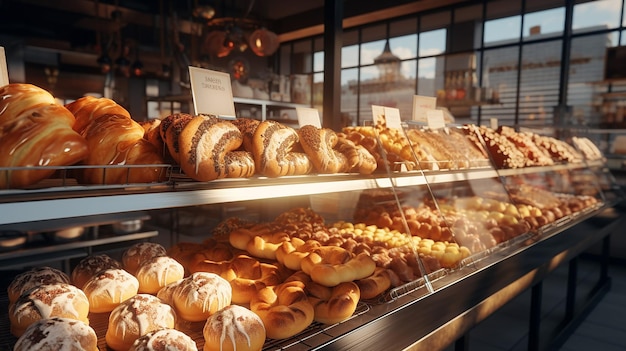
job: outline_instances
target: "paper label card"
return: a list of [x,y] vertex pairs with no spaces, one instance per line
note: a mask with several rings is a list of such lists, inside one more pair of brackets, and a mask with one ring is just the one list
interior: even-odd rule
[[418,95],[414,95],[413,100],[413,111],[412,120],[414,121],[427,122],[427,111],[436,109],[436,97],[422,96]]
[[195,114],[212,114],[221,117],[234,118],[236,114],[235,112],[230,75],[227,73],[189,66],[189,70],[194,110]]
[[318,128],[322,127],[320,116],[318,110],[314,108],[296,107],[296,112],[300,128],[301,127],[307,125],[311,125]]
[[498,119],[496,118],[490,118],[490,127],[495,130],[499,129],[498,128]]
[[398,108],[394,108],[386,107],[384,109],[384,114],[386,122],[386,126],[389,128],[398,129],[398,130],[402,129],[400,113]]
[[373,118],[374,125],[377,125],[386,123],[385,120],[385,111],[383,106],[375,105],[371,105]]
[[427,121],[428,127],[432,130],[436,130],[440,129],[445,128],[445,122],[444,118],[443,111],[439,110],[428,110],[427,113]]
[[7,62],[4,47],[0,46],[0,87],[4,86],[9,84],[9,80]]

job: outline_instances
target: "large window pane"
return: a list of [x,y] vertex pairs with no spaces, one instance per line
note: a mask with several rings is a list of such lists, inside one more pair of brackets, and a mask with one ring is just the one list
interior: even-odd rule
[[363,43],[361,46],[361,50],[360,65],[368,65],[373,64],[376,58],[382,54],[385,47],[386,40],[378,40],[378,41]]
[[437,55],[445,52],[446,46],[446,29],[439,29],[431,31],[424,32],[419,35],[419,55],[420,57]]
[[519,47],[509,47],[498,49],[488,50],[484,52],[482,79],[482,86],[487,90],[486,93],[496,92],[499,99],[499,104],[489,105],[482,106],[482,121],[487,123],[490,118],[497,118],[500,124],[509,125],[514,124],[515,110],[517,90],[517,77],[518,57]]
[[314,53],[313,57],[314,67],[314,72],[319,72],[324,70],[324,51],[319,51]]
[[359,45],[352,45],[350,46],[346,46],[342,48],[341,57],[341,66],[342,68],[358,66],[359,62]]
[[343,69],[341,72],[341,108],[342,118],[349,120],[358,125],[360,121],[357,119],[358,113],[358,68],[352,68],[350,69]]
[[524,18],[524,25],[523,34],[525,40],[532,39],[542,38],[560,35],[563,33],[565,20],[565,10],[564,6],[559,8],[553,9],[526,14]]
[[622,0],[598,0],[575,5],[574,7],[572,27],[575,30],[589,30],[605,28],[615,28],[619,26],[620,13]]
[[[417,94],[424,96],[437,96],[436,92],[443,89],[443,64],[439,65],[436,62],[443,62],[443,58],[437,58],[433,57],[431,58],[420,59],[418,65],[418,85]],[[442,73],[441,74],[437,74],[438,65]],[[436,77],[440,77],[437,81]]]
[[413,34],[409,35],[392,38],[390,38],[389,42],[391,51],[398,57],[403,60],[417,57],[417,34]]
[[521,16],[514,16],[487,21],[485,23],[485,28],[484,41],[485,45],[504,44],[502,43],[515,41],[519,38],[521,29]]
[[313,76],[313,106],[320,110],[320,114],[324,113],[323,112],[323,91],[324,73],[315,73]]
[[311,49],[312,44],[310,40],[305,40],[294,43],[293,48],[293,52],[291,57],[292,63],[292,72],[290,73],[296,74],[307,73],[311,73],[313,68],[313,59]]

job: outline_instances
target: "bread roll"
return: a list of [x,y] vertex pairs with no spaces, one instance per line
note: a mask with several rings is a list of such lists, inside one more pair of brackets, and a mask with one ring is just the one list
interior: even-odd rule
[[221,309],[231,304],[232,296],[232,289],[228,281],[216,274],[204,272],[196,272],[185,278],[179,283],[172,293],[172,299],[176,310],[178,314],[182,319],[193,322],[204,321],[211,315]]
[[83,285],[83,290],[89,299],[90,305],[90,312],[99,313],[110,312],[122,302],[132,297],[138,293],[139,283],[135,277],[123,269],[110,268],[96,274]]
[[64,317],[79,320],[88,324],[89,302],[83,291],[72,285],[63,283],[40,285],[25,292],[19,297],[15,303],[9,306],[10,329],[12,334],[17,337],[21,336],[25,331],[28,326],[42,319],[54,317]]
[[193,118],[185,127],[180,135],[179,140],[181,156],[180,164],[185,174],[193,179],[201,181],[208,181],[225,178],[251,177],[255,172],[252,154],[245,151],[235,151],[241,146],[243,139],[240,131],[233,123],[221,120],[214,116],[199,115]]
[[112,268],[121,268],[122,266],[120,262],[112,258],[106,254],[93,254],[82,259],[72,270],[71,277],[72,284],[80,288],[83,288],[84,284],[98,273],[101,271]]
[[136,274],[136,276],[139,282],[139,293],[145,293],[156,294],[161,288],[184,277],[184,267],[173,258],[166,256],[158,256],[160,257],[155,257],[142,264]]
[[109,317],[108,326],[105,336],[106,343],[112,349],[118,351],[125,351],[130,349],[135,341],[140,337],[153,331],[165,328],[170,329],[174,328],[176,321],[176,315],[172,307],[153,295],[145,294],[138,294],[123,302],[112,311]]
[[[75,164],[83,160],[89,154],[85,139],[72,129],[75,119],[71,112],[61,105],[57,104],[51,94],[42,89],[30,84],[16,84],[7,85],[0,88],[0,167],[57,166],[67,166]],[[0,172],[0,188],[25,188],[53,175],[56,169],[39,168],[23,170],[4,170]]]
[[294,129],[271,120],[267,120],[260,123],[255,130],[252,142],[253,146],[253,154],[256,172],[269,177],[274,177],[292,175],[301,175],[310,173],[313,167],[310,158],[303,152],[296,151],[295,148],[299,146],[299,141],[298,134]]
[[63,272],[53,267],[44,266],[34,268],[19,274],[13,278],[7,289],[9,301],[10,303],[14,303],[20,296],[24,292],[38,286],[48,284],[64,283],[69,284],[70,280],[69,276]]
[[204,347],[204,351],[232,351],[243,350],[258,351],[262,349],[266,339],[266,333],[264,325],[259,316],[248,309],[238,305],[231,305],[220,310],[208,318],[203,329],[203,334],[205,342]]
[[267,287],[260,290],[250,303],[250,309],[260,317],[265,327],[268,338],[277,339],[283,339],[291,337],[301,332],[305,329],[313,322],[314,316],[314,307],[308,299],[305,289],[304,283],[297,281],[290,281],[271,287]]
[[61,350],[80,351],[98,351],[97,342],[97,336],[93,328],[81,321],[69,318],[57,317],[42,319],[30,325],[14,345],[13,351],[57,351]]
[[196,342],[189,336],[181,331],[174,329],[158,329],[160,330],[153,331],[140,337],[136,340],[128,351],[198,351]]
[[175,163],[180,164],[181,144],[180,146],[179,137],[183,130],[186,125],[193,119],[192,115],[182,113],[173,115],[171,122],[164,131],[164,141],[170,156],[171,156]]
[[122,257],[122,263],[125,270],[134,275],[135,275],[141,264],[155,257],[166,256],[168,251],[161,244],[150,242],[140,242],[135,244],[134,244],[123,252]]
[[333,148],[337,145],[338,139],[337,135],[333,130],[326,128],[318,128],[311,125],[306,125],[299,128],[298,133],[300,144],[310,159],[315,169],[320,173],[337,173],[345,169],[348,162],[347,157]]

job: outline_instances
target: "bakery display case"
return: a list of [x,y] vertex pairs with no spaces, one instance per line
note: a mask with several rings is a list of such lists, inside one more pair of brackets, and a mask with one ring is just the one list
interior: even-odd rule
[[[290,277],[292,285],[306,285],[310,299],[321,298],[313,292],[311,281],[324,287],[357,286],[359,293],[344,316],[329,308],[304,324],[304,328],[287,334],[269,334],[262,349],[310,349],[331,350],[372,348],[399,349],[440,349],[460,338],[485,315],[472,321],[465,319],[483,309],[488,313],[539,281],[553,269],[611,235],[622,219],[612,214],[612,206],[623,198],[613,185],[603,159],[595,159],[554,139],[541,140],[555,149],[554,155],[534,154],[531,145],[539,145],[539,138],[504,128],[496,130],[470,125],[433,130],[412,125],[397,131],[383,126],[349,127],[335,133],[354,158],[351,168],[330,172],[310,169],[304,174],[269,175],[257,173],[245,178],[221,178],[203,182],[192,178],[175,163],[133,166],[160,170],[154,181],[86,184],[77,175],[86,168],[105,173],[124,166],[78,165],[59,166],[49,178],[26,187],[12,187],[0,191],[0,229],[3,233],[58,232],[73,226],[88,228],[83,236],[64,241],[56,240],[4,250],[0,257],[8,276],[21,269],[61,262],[68,274],[78,260],[98,252],[114,252],[119,257],[137,242],[157,242],[168,249],[168,254],[177,257],[189,273],[203,272],[214,261],[227,262],[231,270],[235,262],[253,260],[264,267],[275,266],[280,286]],[[330,261],[330,252],[340,252],[343,281],[336,282],[337,275],[318,270],[312,251]],[[106,335],[110,320],[107,314],[91,313],[89,319],[102,350],[108,349]],[[10,332],[9,310],[4,308],[0,325],[2,347],[11,348],[17,339]],[[177,326],[202,346],[206,340],[198,321],[186,321]],[[182,255],[198,248],[229,257],[220,259]],[[259,301],[238,294],[237,303],[256,310]],[[282,132],[286,129],[271,122],[260,122]],[[27,167],[2,169],[7,172],[31,170]],[[293,267],[290,258],[304,255]],[[0,296],[3,307],[9,306],[7,297]],[[319,245],[308,251],[305,245]],[[323,131],[307,129],[314,135]]]

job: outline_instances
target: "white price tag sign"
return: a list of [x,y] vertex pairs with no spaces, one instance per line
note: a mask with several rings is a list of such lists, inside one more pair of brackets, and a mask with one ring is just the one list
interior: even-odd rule
[[374,125],[384,124],[385,122],[385,108],[382,106],[376,105],[372,105],[371,108],[372,108],[372,112]]
[[386,107],[384,109],[384,113],[386,121],[386,126],[389,128],[398,129],[398,130],[402,129],[400,113],[398,108],[394,108]]
[[422,96],[418,95],[414,95],[413,102],[413,111],[412,120],[427,123],[427,111],[436,109],[436,97]]
[[432,130],[438,130],[444,128],[445,128],[445,122],[444,118],[443,111],[434,109],[436,110],[428,110],[427,113],[427,119],[428,127]]
[[211,114],[222,117],[235,118],[235,113],[234,102],[231,84],[230,75],[227,73],[189,66],[190,80],[195,114]]
[[490,127],[495,130],[499,129],[498,128],[498,119],[496,118],[490,118]]
[[0,87],[4,86],[9,84],[9,80],[7,63],[6,58],[4,47],[0,46]]
[[318,128],[321,128],[321,121],[318,109],[302,107],[296,107],[296,112],[300,128],[301,127],[307,125],[311,125]]

